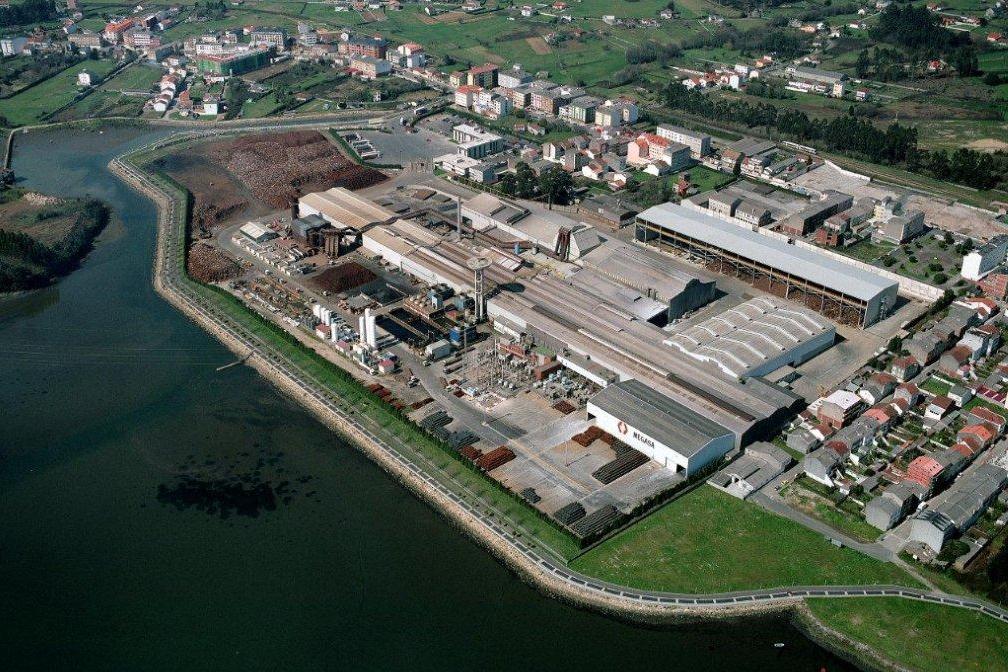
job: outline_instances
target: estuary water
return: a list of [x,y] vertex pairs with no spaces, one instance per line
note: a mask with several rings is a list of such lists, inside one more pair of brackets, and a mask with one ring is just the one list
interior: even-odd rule
[[[560,604],[535,592],[245,366],[214,370],[234,359],[227,350],[160,299],[151,288],[151,262],[155,240],[155,207],[105,171],[109,159],[164,132],[114,128],[27,134],[16,140],[13,167],[23,186],[58,195],[93,195],[111,203],[117,218],[78,270],[51,288],[0,302],[0,670],[14,671],[443,670],[846,670],[851,668],[801,636],[782,619],[768,618],[667,628],[640,628]],[[280,487],[274,501],[245,507],[205,496],[185,484],[268,483]]]

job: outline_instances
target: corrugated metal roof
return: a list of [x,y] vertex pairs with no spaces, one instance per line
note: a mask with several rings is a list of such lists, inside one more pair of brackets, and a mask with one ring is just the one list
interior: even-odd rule
[[893,289],[897,284],[878,275],[848,265],[812,250],[791,245],[785,242],[672,203],[656,205],[638,214],[639,218],[686,236],[754,260],[864,301],[869,301],[882,293]]
[[732,432],[723,426],[693,411],[637,380],[629,380],[611,384],[595,395],[589,402],[645,433],[652,438],[687,458],[694,456],[712,441],[727,436],[733,436]]

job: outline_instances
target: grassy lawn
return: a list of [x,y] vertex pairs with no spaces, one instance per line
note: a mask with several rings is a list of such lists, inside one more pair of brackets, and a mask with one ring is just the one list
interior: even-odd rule
[[879,260],[881,256],[892,250],[894,246],[886,243],[875,243],[868,239],[864,239],[846,248],[838,248],[837,251],[845,255],[867,263],[875,263]]
[[665,506],[640,522],[573,561],[572,567],[587,574],[616,583],[647,589],[681,592],[712,592],[797,585],[882,583],[916,586],[916,582],[896,566],[875,560],[850,549],[835,547],[822,536],[791,521],[766,512],[755,505],[740,501],[709,486],[703,486]]
[[247,101],[242,108],[242,117],[247,118],[257,118],[267,116],[279,108],[280,104],[273,93],[269,93],[249,103]]
[[0,100],[0,116],[6,117],[12,125],[26,125],[39,122],[43,116],[54,111],[70,102],[78,92],[77,77],[79,72],[86,70],[97,76],[104,76],[116,66],[118,62],[107,60],[90,60],[71,66],[38,85],[7,99]]
[[963,609],[893,598],[846,598],[831,600],[815,599],[807,601],[813,614],[827,626],[866,644],[886,656],[919,672],[945,672],[950,670],[983,672],[1008,670],[1008,626],[989,617]]
[[936,395],[946,395],[951,388],[951,384],[942,381],[933,376],[919,386],[920,388]]
[[871,542],[876,540],[880,532],[852,512],[846,511],[820,499],[802,487],[796,485],[789,488],[787,492],[788,501],[799,508],[804,512],[835,529],[860,541]]
[[680,174],[687,173],[690,177],[690,182],[697,187],[700,193],[720,188],[732,182],[736,179],[733,175],[723,173],[711,169],[701,165],[697,165],[670,176],[667,183],[673,188],[677,185]]

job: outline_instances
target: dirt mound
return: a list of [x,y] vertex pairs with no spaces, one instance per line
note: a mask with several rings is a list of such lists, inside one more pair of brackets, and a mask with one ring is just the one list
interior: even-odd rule
[[341,293],[356,288],[374,281],[378,277],[371,271],[355,262],[348,262],[335,267],[329,268],[311,280],[311,284],[321,289],[334,293]]
[[225,255],[220,251],[203,242],[197,242],[190,248],[187,261],[187,269],[190,276],[201,282],[217,282],[236,277],[241,273],[241,268],[236,262]]

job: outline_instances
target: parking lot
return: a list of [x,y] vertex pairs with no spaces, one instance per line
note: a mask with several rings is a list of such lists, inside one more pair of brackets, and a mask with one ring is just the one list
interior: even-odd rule
[[395,128],[390,132],[379,132],[375,131],[359,132],[361,138],[368,141],[380,156],[369,160],[379,163],[390,163],[404,165],[412,161],[422,160],[429,161],[437,156],[455,152],[456,146],[449,138],[421,127],[412,133],[400,128]]

